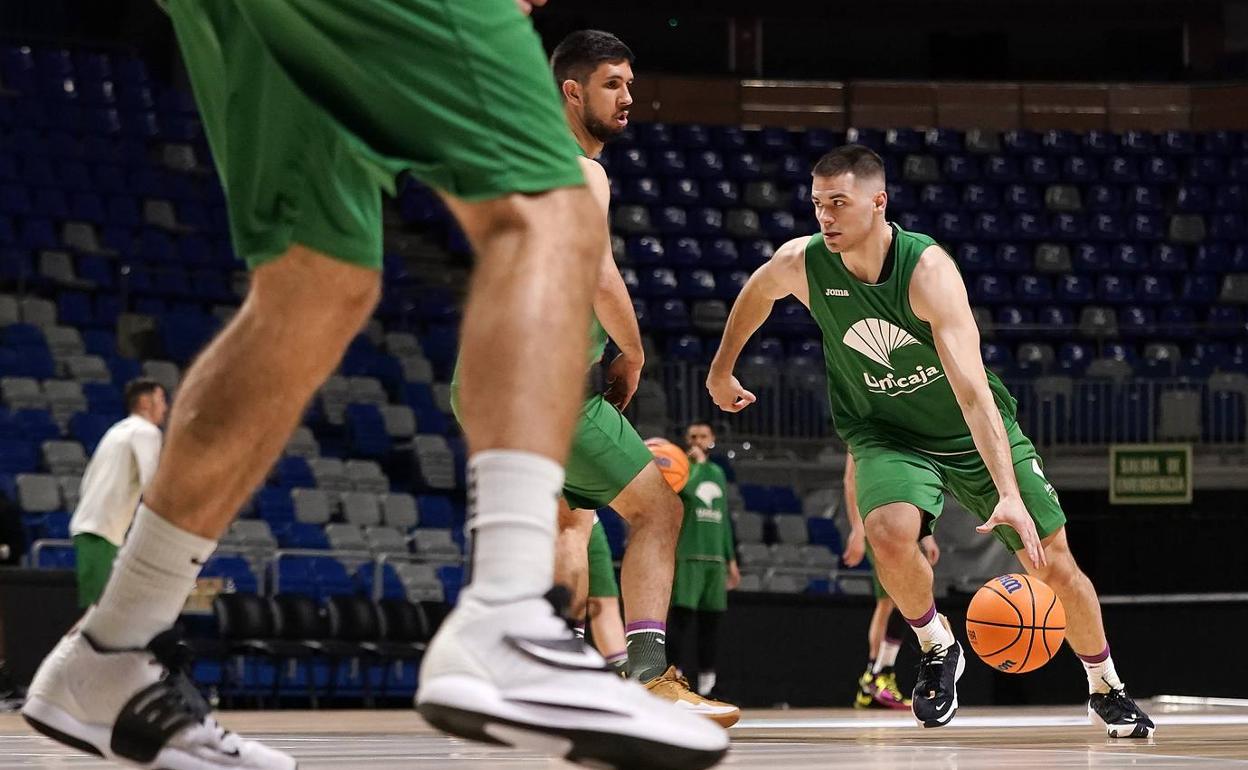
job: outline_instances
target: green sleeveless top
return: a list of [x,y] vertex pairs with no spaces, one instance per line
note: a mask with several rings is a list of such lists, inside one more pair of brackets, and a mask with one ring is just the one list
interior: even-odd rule
[[[891,248],[894,258],[893,271],[879,284],[864,283],[848,271],[839,253],[830,252],[820,234],[812,235],[804,250],[811,313],[822,332],[831,411],[838,433],[850,447],[881,442],[941,455],[975,452],[973,439],[935,349],[930,325],[915,316],[909,302],[910,279],[923,251],[936,242],[926,235],[910,233],[892,224],[894,236]],[[994,372],[986,372],[990,388],[1007,428],[1015,421],[1016,403]]]

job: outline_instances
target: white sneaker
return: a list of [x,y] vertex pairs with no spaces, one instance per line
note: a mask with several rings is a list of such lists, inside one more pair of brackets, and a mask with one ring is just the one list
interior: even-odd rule
[[432,641],[423,662],[415,706],[433,727],[463,738],[523,748],[562,757],[571,762],[598,767],[697,770],[717,764],[729,746],[726,732],[710,721],[650,695],[644,688],[613,673],[597,653],[574,635],[545,599],[535,598],[504,605],[489,605],[465,595]]
[[30,687],[22,715],[35,730],[64,745],[123,764],[172,770],[295,770],[294,758],[221,728],[210,715],[210,707],[181,669],[189,660],[189,653],[173,631],[160,634],[144,649],[111,650],[102,648],[77,628],[62,638],[40,667]]

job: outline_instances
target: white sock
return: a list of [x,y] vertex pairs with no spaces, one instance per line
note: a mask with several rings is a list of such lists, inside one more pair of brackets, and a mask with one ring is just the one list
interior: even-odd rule
[[1087,675],[1090,693],[1106,693],[1114,689],[1121,689],[1123,685],[1116,672],[1112,658],[1109,653],[1109,649],[1107,645],[1103,652],[1094,656],[1086,656],[1078,655],[1085,669]]
[[467,594],[479,600],[494,603],[543,596],[553,584],[553,572],[557,498],[563,486],[564,471],[556,462],[534,453],[515,450],[489,450],[476,453],[468,461],[469,515],[467,526],[471,540],[470,583],[465,589]]
[[883,669],[893,667],[900,648],[900,641],[892,639],[886,638],[881,643],[878,652],[876,660],[873,667],[873,673],[879,674]]
[[698,694],[705,697],[714,689],[717,679],[716,672],[700,672],[698,676],[697,690]]
[[97,605],[85,617],[81,627],[100,645],[111,648],[142,648],[157,634],[172,627],[180,613],[203,565],[216,548],[216,542],[185,531],[157,514],[144,504],[140,504],[130,532],[114,563],[110,579]]
[[920,644],[922,651],[927,652],[935,646],[940,645],[942,649],[947,649],[953,646],[955,642],[954,636],[942,621],[942,616],[932,611],[931,616],[923,625],[911,624]]

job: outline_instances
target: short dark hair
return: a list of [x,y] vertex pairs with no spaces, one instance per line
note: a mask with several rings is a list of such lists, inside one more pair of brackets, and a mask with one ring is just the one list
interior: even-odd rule
[[603,62],[634,61],[634,56],[630,48],[613,34],[598,30],[581,30],[570,33],[555,48],[550,61],[557,85],[561,86],[564,81],[571,79],[582,84],[586,83],[590,74]]
[[877,153],[865,146],[857,144],[849,144],[834,149],[826,153],[817,161],[812,170],[812,175],[830,177],[852,172],[857,177],[885,177],[884,161]]
[[124,392],[124,396],[127,412],[133,412],[137,405],[140,397],[159,390],[164,390],[163,385],[153,379],[145,377],[141,377],[132,380],[125,385]]
[[691,421],[686,425],[685,430],[687,432],[691,428],[698,426],[707,426],[713,433],[717,430],[711,421],[703,419],[696,419]]

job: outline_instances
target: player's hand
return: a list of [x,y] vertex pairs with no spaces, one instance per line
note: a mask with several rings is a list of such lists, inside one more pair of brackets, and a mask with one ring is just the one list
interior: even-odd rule
[[708,458],[706,451],[697,446],[692,446],[687,450],[687,455],[692,463],[697,464],[706,462]]
[[619,410],[623,411],[631,401],[638,387],[642,368],[644,361],[621,352],[609,365],[607,375],[607,385],[604,395],[605,399]]
[[940,556],[940,549],[933,535],[927,535],[920,540],[920,547],[925,557],[931,566],[935,566],[939,560]]
[[741,577],[737,562],[734,560],[728,563],[728,567],[726,579],[726,586],[727,590],[735,590],[740,583]]
[[718,376],[712,374],[707,377],[706,386],[714,402],[721,410],[734,413],[739,412],[756,401],[756,396],[744,388],[734,375]]
[[842,554],[842,559],[845,565],[852,568],[858,566],[862,561],[865,555],[865,532],[862,530],[852,530],[848,538],[845,549]]
[[1020,498],[1004,498],[999,501],[991,517],[976,530],[983,534],[990,533],[997,525],[1004,525],[1013,528],[1019,536],[1030,561],[1038,568],[1046,565],[1045,553],[1033,521]]
[[517,4],[521,12],[526,15],[529,15],[535,6],[544,6],[548,0],[517,0]]

